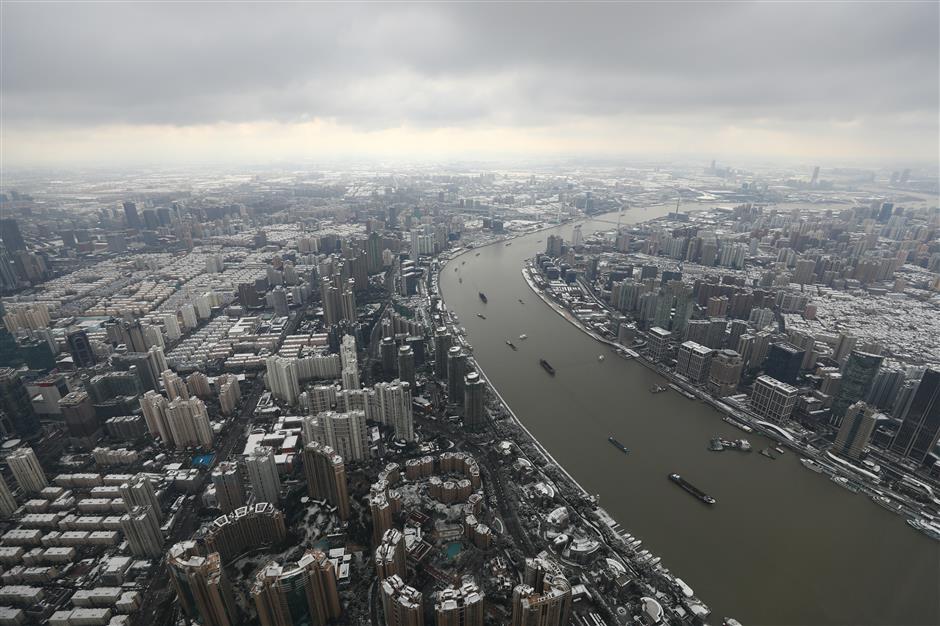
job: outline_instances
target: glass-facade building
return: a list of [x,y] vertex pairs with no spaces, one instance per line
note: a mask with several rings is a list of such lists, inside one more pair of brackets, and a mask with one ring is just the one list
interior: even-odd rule
[[867,397],[883,360],[883,356],[859,351],[852,351],[843,370],[840,389],[833,402],[831,409],[833,426],[839,426],[848,408],[854,403]]
[[940,438],[940,370],[928,369],[924,374],[908,409],[900,428],[891,445],[891,451],[920,463],[925,461],[928,454],[932,452]]

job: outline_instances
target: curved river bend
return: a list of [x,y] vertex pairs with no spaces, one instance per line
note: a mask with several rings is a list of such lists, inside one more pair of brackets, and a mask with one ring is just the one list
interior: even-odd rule
[[[441,273],[440,287],[447,306],[458,314],[479,363],[518,416],[546,448],[589,492],[599,494],[602,506],[653,551],[674,574],[684,579],[712,609],[715,623],[723,616],[734,616],[747,625],[923,625],[940,623],[940,544],[909,528],[903,518],[874,505],[865,495],[854,494],[803,468],[791,451],[774,462],[756,452],[771,442],[727,425],[716,410],[675,393],[650,394],[648,388],[664,379],[637,363],[621,359],[558,315],[531,291],[520,274],[524,260],[543,250],[548,233],[557,232],[569,239],[572,226],[567,225],[475,250],[449,262]],[[708,509],[666,479],[676,471],[719,501]],[[705,447],[716,433],[732,439],[748,437],[755,452],[709,452]],[[630,213],[638,221],[666,214],[668,206]],[[588,220],[582,228],[584,234],[611,228],[610,224]],[[612,434],[632,451],[627,457],[606,442]],[[546,358],[559,372],[553,379],[538,365],[538,358]],[[513,352],[504,342],[510,337],[519,348]],[[480,290],[489,297],[486,305],[477,298]]]

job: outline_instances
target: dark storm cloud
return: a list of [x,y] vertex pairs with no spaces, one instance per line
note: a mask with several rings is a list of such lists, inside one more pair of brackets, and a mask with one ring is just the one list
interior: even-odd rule
[[707,117],[727,122],[766,120],[790,122],[884,118],[891,123],[906,115],[936,115],[938,100],[937,4],[803,4],[508,4],[504,5],[124,4],[3,4],[2,89],[4,122],[13,126],[55,122],[75,126],[116,123],[189,125],[222,122],[297,121],[321,118],[370,129],[408,124],[427,127],[490,124],[547,124],[574,116],[597,117],[623,115]]

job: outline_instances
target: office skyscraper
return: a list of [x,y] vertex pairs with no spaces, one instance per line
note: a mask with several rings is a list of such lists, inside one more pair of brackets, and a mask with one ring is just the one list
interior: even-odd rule
[[85,391],[74,391],[59,399],[58,405],[69,436],[70,444],[90,451],[96,444],[101,435],[100,424],[90,397]]
[[381,271],[382,263],[382,237],[375,231],[369,233],[366,245],[367,270],[369,274],[374,274]]
[[80,329],[68,333],[66,337],[67,350],[72,355],[75,366],[79,368],[93,367],[96,363],[96,359],[88,338],[86,331]]
[[900,390],[906,381],[906,376],[904,370],[898,367],[889,367],[883,365],[879,370],[877,375],[869,392],[865,399],[866,403],[877,407],[883,410],[890,410],[894,403]]
[[136,204],[134,202],[126,201],[123,204],[123,208],[125,216],[125,220],[128,227],[134,229],[139,229],[143,226],[137,210]]
[[116,354],[111,357],[111,365],[115,370],[128,371],[133,367],[137,379],[142,390],[149,390],[160,391],[161,373],[167,369],[165,357],[160,346],[153,346],[145,352],[128,352],[124,354]]
[[238,284],[238,301],[247,309],[252,309],[261,307],[262,303],[255,284],[253,283],[247,282]]
[[940,370],[929,368],[925,372],[909,404],[903,421],[890,447],[892,451],[901,456],[909,458],[918,463],[923,463],[936,446],[940,437]]
[[737,351],[741,356],[744,361],[746,368],[750,371],[756,371],[760,369],[763,364],[770,346],[771,333],[766,331],[761,331],[756,333],[746,333],[740,336],[738,342]]
[[463,401],[463,389],[464,377],[466,373],[466,356],[460,346],[452,346],[449,350],[447,355],[448,369],[447,382],[448,380],[448,398],[451,403],[458,404]]
[[857,342],[857,338],[851,335],[840,333],[838,340],[833,349],[833,358],[841,364],[845,363],[846,360],[854,349]]
[[867,446],[877,422],[877,414],[875,410],[863,402],[857,402],[848,408],[836,438],[834,446],[834,452],[855,460],[860,459],[864,450]]
[[849,355],[842,373],[841,384],[838,393],[833,401],[831,412],[833,426],[839,426],[846,411],[850,405],[865,398],[872,386],[883,358],[879,355],[853,350]]
[[708,392],[719,397],[733,395],[736,391],[739,384],[744,363],[740,355],[734,350],[725,349],[715,352],[708,370]]
[[416,386],[415,377],[415,366],[414,355],[411,346],[404,345],[399,348],[398,355],[398,372],[400,380],[407,382],[414,388]]
[[890,202],[883,202],[878,213],[877,220],[880,223],[884,223],[888,222],[893,213],[894,204]]
[[383,374],[388,378],[394,377],[397,366],[397,355],[398,357],[397,346],[393,337],[389,336],[383,338],[380,345],[381,359]]
[[770,346],[764,366],[765,373],[769,376],[792,385],[796,384],[804,356],[804,351],[789,343],[777,343]]
[[21,233],[17,220],[12,218],[2,218],[0,221],[0,239],[8,250],[12,252],[23,251],[27,249],[26,245]]
[[435,373],[437,378],[446,380],[448,375],[448,365],[447,358],[449,351],[453,344],[453,337],[447,331],[446,327],[438,327],[435,331],[434,341],[435,345]]
[[675,288],[675,311],[671,321],[671,327],[674,332],[678,334],[684,333],[686,329],[693,311],[695,302],[692,294],[692,290],[689,286],[680,285]]
[[890,408],[890,412],[892,415],[903,419],[906,415],[910,404],[920,383],[920,380],[906,380],[899,389],[897,396]]
[[758,414],[767,419],[774,421],[780,421],[789,418],[795,406],[798,390],[794,387],[764,374],[755,381],[750,401],[752,409]]
[[701,384],[707,381],[714,350],[693,341],[686,341],[680,345],[677,355],[676,372],[685,377],[695,384]]
[[649,332],[648,348],[650,356],[653,361],[661,361],[666,355],[668,347],[668,342],[671,336],[670,332],[660,327],[652,327]]
[[486,420],[485,403],[485,383],[477,372],[470,372],[465,376],[463,406],[464,404],[464,427],[471,430],[475,430],[485,425]]

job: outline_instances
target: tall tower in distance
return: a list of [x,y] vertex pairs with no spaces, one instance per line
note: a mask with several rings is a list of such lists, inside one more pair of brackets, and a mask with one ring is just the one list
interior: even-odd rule
[[142,225],[135,202],[125,201],[123,204],[123,208],[125,216],[125,220],[128,228],[136,229],[140,229]]
[[21,233],[17,220],[12,218],[4,218],[0,220],[0,238],[7,249],[13,252],[26,250],[27,247]]

